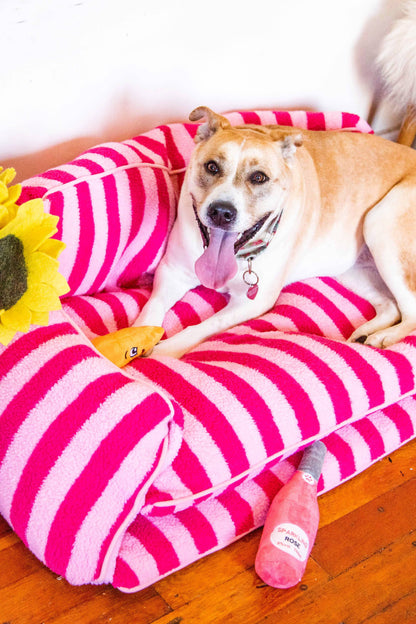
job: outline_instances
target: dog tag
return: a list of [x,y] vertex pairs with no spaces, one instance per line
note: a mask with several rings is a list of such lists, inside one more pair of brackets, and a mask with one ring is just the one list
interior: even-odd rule
[[248,268],[243,274],[243,280],[249,287],[246,294],[249,299],[253,300],[257,296],[258,290],[258,284],[259,278],[257,274],[252,269],[252,258],[250,257],[247,259],[248,263]]
[[248,289],[247,293],[247,297],[252,300],[257,296],[258,290],[258,286],[259,285],[255,284]]

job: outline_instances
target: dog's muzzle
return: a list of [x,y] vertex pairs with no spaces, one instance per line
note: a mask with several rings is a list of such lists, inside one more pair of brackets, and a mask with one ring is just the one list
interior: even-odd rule
[[[231,202],[222,202],[218,201],[211,204],[208,209],[207,215],[211,222],[213,228],[218,228],[226,231],[236,220],[237,216],[237,211]],[[234,243],[234,252],[235,254],[259,232],[272,213],[267,213],[251,227],[244,231]],[[192,198],[192,204],[195,216],[201,235],[204,247],[208,247],[210,243],[210,228],[203,224],[199,217],[194,199]]]
[[201,257],[195,262],[195,271],[202,284],[210,288],[219,289],[235,276],[238,268],[235,254],[258,233],[270,216],[269,212],[253,226],[245,231],[239,236],[238,232],[232,229],[237,219],[237,210],[231,202],[223,201],[215,201],[208,206],[207,215],[208,226],[202,223],[198,215],[194,199],[193,208],[203,241],[205,250]]
[[[202,284],[210,288],[218,289],[222,287],[236,275],[238,267],[235,255],[248,261],[248,267],[243,276],[243,280],[249,287],[247,295],[250,299],[254,299],[258,290],[258,276],[252,269],[251,265],[253,258],[266,249],[276,232],[279,225],[283,210],[282,208],[270,221],[272,213],[268,213],[239,236],[239,233],[231,229],[237,218],[237,210],[230,202],[222,201],[212,202],[207,211],[207,217],[212,227],[208,227],[200,220],[194,198],[192,196],[192,204],[196,221],[200,231],[205,251],[195,264],[195,271]],[[269,219],[269,223],[260,241],[255,238]],[[255,282],[251,281],[254,275]]]
[[207,218],[212,226],[227,230],[236,222],[237,216],[237,210],[231,202],[225,201],[215,201],[210,204],[207,211]]

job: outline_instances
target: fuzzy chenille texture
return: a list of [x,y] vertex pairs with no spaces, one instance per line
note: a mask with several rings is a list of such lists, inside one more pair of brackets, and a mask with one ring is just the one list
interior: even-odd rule
[[[270,312],[207,340],[179,360],[168,357],[136,359],[120,370],[96,351],[89,340],[130,325],[150,294],[153,273],[163,253],[174,217],[183,174],[193,148],[195,124],[176,124],[155,129],[128,141],[97,146],[71,162],[25,182],[21,201],[42,196],[46,209],[60,217],[58,235],[66,244],[59,267],[72,289],[61,310],[51,313],[50,324],[16,336],[0,353],[0,512],[32,552],[56,573],[75,583],[110,583],[126,592],[136,591],[262,525],[274,494],[296,469],[302,449],[316,439],[324,439],[327,453],[318,488],[321,493],[348,479],[415,436],[416,419],[415,386],[416,342],[414,335],[384,351],[346,341],[352,330],[374,314],[372,306],[329,278],[315,278],[287,286]],[[230,114],[231,123],[277,123],[318,130],[348,128],[367,132],[371,129],[354,114],[264,111]],[[225,306],[225,296],[201,286],[188,293],[167,315],[164,324],[167,337]]]

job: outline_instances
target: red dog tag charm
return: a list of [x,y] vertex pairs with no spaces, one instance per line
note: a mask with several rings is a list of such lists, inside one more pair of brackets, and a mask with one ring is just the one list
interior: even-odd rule
[[247,259],[248,263],[248,269],[243,274],[243,280],[249,287],[247,293],[247,297],[252,300],[257,296],[258,290],[258,286],[259,278],[257,274],[252,270],[252,258],[250,257]]
[[257,283],[256,283],[249,288],[247,292],[247,297],[252,300],[257,296],[258,291],[258,287]]

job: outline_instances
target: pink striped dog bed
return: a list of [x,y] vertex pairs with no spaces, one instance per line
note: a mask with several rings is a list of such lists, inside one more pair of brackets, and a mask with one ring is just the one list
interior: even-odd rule
[[[29,333],[17,336],[0,355],[0,512],[32,552],[51,569],[74,584],[110,583],[124,591],[135,591],[213,551],[221,548],[263,524],[270,500],[295,469],[301,448],[319,437],[329,448],[318,490],[324,492],[356,474],[415,436],[416,416],[415,388],[416,338],[412,336],[385,351],[345,342],[352,330],[375,313],[370,304],[349,292],[334,279],[316,278],[287,286],[270,312],[204,342],[180,360],[167,357],[141,359],[120,370],[96,352],[89,339],[130,325],[149,294],[154,270],[162,255],[174,215],[183,173],[193,147],[196,125],[178,124],[156,128],[132,140],[96,146],[72,162],[27,181],[20,201],[42,196],[48,210],[60,217],[58,236],[67,243],[60,266],[72,289],[60,312],[52,313],[49,327],[33,327]],[[230,121],[295,125],[301,128],[371,130],[356,115],[294,112],[231,113]],[[187,294],[166,316],[166,332],[168,336],[223,307],[224,296],[200,287]]]

